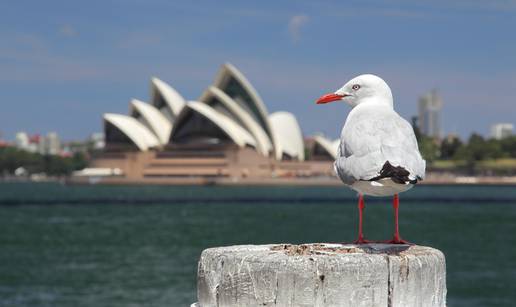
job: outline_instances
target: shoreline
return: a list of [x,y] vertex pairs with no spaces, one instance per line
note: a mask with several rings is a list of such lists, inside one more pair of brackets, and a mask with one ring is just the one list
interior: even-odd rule
[[[185,186],[189,185],[210,186],[341,186],[342,182],[337,177],[297,177],[263,178],[258,177],[252,178],[210,177],[164,177],[142,178],[129,178],[121,176],[86,176],[82,177],[74,176],[69,177],[49,177],[42,179],[19,178],[13,177],[0,178],[0,183],[58,183],[68,185],[152,185]],[[440,176],[430,175],[424,180],[418,183],[418,185],[495,185],[516,186],[516,176],[499,177],[491,176]]]
[[[341,186],[342,182],[338,179],[333,177],[323,178],[230,178],[226,177],[218,178],[202,178],[198,177],[174,178],[167,177],[159,178],[153,178],[131,179],[113,176],[114,177],[71,177],[65,180],[65,184],[76,185],[160,185],[181,186],[190,185],[213,186]],[[516,186],[516,177],[493,177],[479,176],[435,177],[430,176],[419,184],[424,185],[501,185]]]

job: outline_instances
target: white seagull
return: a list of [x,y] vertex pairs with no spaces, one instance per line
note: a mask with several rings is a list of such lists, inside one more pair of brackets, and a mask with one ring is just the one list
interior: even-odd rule
[[385,81],[376,75],[364,74],[352,79],[336,92],[322,96],[317,100],[317,104],[322,104],[334,101],[344,101],[351,105],[352,109],[349,113],[341,133],[340,144],[334,167],[339,178],[348,186],[359,193],[359,234],[356,243],[369,243],[364,238],[362,230],[362,219],[364,204],[363,195],[380,196],[394,196],[393,203],[395,218],[395,230],[394,237],[389,243],[401,244],[408,243],[400,238],[398,223],[399,193],[406,191],[424,177],[426,163],[421,156],[413,129],[410,124],[393,109],[393,98],[391,90]]

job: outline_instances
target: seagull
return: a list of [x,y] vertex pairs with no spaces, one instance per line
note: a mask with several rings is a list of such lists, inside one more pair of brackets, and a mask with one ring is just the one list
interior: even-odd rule
[[416,183],[424,178],[426,163],[419,151],[414,131],[410,124],[393,109],[393,98],[391,90],[385,81],[379,77],[371,74],[364,74],[352,79],[336,92],[324,95],[317,100],[317,105],[337,101],[347,102],[352,108],[349,113],[342,129],[337,157],[334,164],[335,172],[344,184],[358,192],[359,224],[359,232],[356,244],[372,243],[364,238],[362,227],[364,203],[364,195],[381,197],[393,196],[393,202],[395,225],[394,238],[386,243],[396,244],[409,244],[400,237],[398,223],[399,193],[406,191],[413,187]]

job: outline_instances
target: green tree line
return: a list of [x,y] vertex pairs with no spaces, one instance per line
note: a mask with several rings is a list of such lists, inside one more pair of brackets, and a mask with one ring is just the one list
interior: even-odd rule
[[13,147],[4,147],[0,149],[0,175],[12,175],[16,169],[23,167],[29,174],[40,173],[44,173],[50,176],[58,176],[69,175],[72,171],[82,169],[88,165],[87,153],[78,152],[69,157],[64,157],[56,155],[44,155],[37,153],[33,153]]
[[446,138],[441,141],[425,136],[420,136],[419,143],[420,150],[423,156],[428,162],[432,162],[436,160],[458,160],[470,162],[474,162],[487,160],[507,158],[516,158],[516,135],[499,140],[495,139],[485,139],[480,134],[473,133],[465,143],[458,138]]

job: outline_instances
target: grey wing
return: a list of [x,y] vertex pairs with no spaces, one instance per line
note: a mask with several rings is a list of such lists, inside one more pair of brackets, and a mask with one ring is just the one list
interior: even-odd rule
[[426,164],[419,152],[414,132],[410,124],[393,111],[391,112],[373,113],[366,116],[359,116],[344,127],[339,150],[339,155],[335,162],[335,169],[338,175],[344,183],[351,184],[358,180],[367,180],[377,176],[387,160],[394,166],[400,166],[409,171],[411,179],[424,178]]

